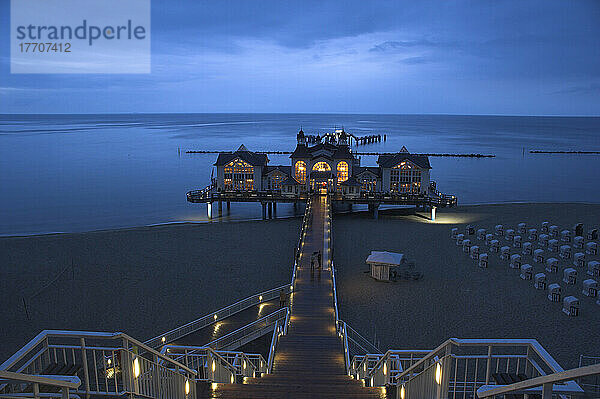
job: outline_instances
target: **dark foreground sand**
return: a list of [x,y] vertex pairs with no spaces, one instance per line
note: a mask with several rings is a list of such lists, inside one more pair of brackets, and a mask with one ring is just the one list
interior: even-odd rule
[[[0,239],[0,364],[43,329],[61,329],[103,331],[123,331],[138,339],[144,340],[250,295],[290,282],[293,260],[293,250],[299,235],[301,219],[149,227],[124,230]],[[22,298],[26,301],[30,319],[26,315]]]
[[[545,220],[568,229],[576,222],[583,222],[586,228],[600,226],[600,205],[570,204],[512,204],[471,206],[439,211],[436,224],[417,216],[403,216],[396,212],[381,212],[379,220],[375,221],[367,215],[336,215],[334,219],[334,259],[337,269],[338,294],[340,298],[341,317],[353,327],[370,338],[376,337],[382,349],[434,348],[450,337],[469,338],[535,338],[565,367],[577,367],[580,354],[600,356],[600,306],[593,300],[581,294],[583,280],[588,277],[580,268],[577,285],[568,287],[562,281],[562,266],[558,274],[548,274],[548,283],[560,282],[564,293],[578,297],[582,303],[580,317],[570,318],[561,312],[562,304],[548,302],[545,292],[534,289],[531,281],[524,281],[519,278],[519,271],[508,268],[508,262],[500,261],[496,254],[490,254],[490,267],[482,270],[450,240],[450,228],[457,226],[463,232],[465,224],[473,224],[479,228],[491,229],[498,223],[515,228],[521,220],[537,228]],[[424,273],[424,279],[417,282],[384,283],[375,281],[362,272],[368,270],[365,260],[371,250],[384,250],[405,253],[416,262],[416,268]],[[542,265],[531,263],[530,257],[524,260],[532,264],[536,273],[542,271]],[[587,255],[587,260],[599,258]]]

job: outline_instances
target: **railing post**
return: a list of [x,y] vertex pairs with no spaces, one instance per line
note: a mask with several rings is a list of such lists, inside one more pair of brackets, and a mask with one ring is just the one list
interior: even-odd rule
[[69,388],[65,387],[63,387],[62,390],[62,399],[69,399],[70,395],[69,392]]
[[553,383],[547,383],[543,385],[542,392],[542,399],[552,399]]
[[84,337],[80,338],[80,342],[82,351],[82,359],[84,374],[84,380],[86,392],[86,398],[89,399],[90,397],[90,390],[89,373],[85,343]]
[[488,385],[490,381],[491,372],[492,362],[492,345],[488,346],[487,362],[486,367],[486,385]]

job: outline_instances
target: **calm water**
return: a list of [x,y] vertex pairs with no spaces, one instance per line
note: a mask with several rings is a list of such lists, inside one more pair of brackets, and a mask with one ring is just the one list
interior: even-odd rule
[[[525,201],[550,202],[600,202],[599,155],[535,155],[526,153],[531,149],[556,150],[600,150],[600,118],[459,116],[406,115],[250,114],[147,114],[132,115],[0,116],[0,235],[79,231],[136,226],[171,222],[206,221],[206,205],[186,203],[185,192],[204,187],[209,181],[215,155],[185,154],[185,150],[235,150],[242,142],[251,150],[294,150],[296,133],[301,124],[307,133],[324,132],[338,125],[358,135],[387,133],[388,142],[358,147],[363,151],[398,151],[404,144],[412,152],[470,152],[496,154],[494,159],[431,158],[432,176],[442,191],[458,195],[461,204]],[[260,206],[255,204],[232,204],[232,219],[260,218]],[[288,156],[270,155],[271,164],[289,164]],[[291,206],[279,206],[278,216],[291,216]],[[362,157],[363,165],[375,165],[375,157]]]

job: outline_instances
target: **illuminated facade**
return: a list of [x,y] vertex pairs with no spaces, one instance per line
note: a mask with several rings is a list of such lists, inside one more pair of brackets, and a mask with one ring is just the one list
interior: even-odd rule
[[221,191],[276,191],[286,195],[296,195],[313,191],[336,193],[351,196],[356,196],[380,193],[423,195],[429,191],[430,164],[427,156],[411,154],[403,147],[401,151],[395,154],[380,155],[377,161],[378,166],[363,167],[348,145],[346,133],[342,130],[335,138],[309,146],[301,129],[297,136],[297,145],[291,156],[291,165],[268,165],[269,160],[266,154],[254,153],[242,145],[237,151],[220,153],[216,162],[217,176],[214,180],[215,189]]

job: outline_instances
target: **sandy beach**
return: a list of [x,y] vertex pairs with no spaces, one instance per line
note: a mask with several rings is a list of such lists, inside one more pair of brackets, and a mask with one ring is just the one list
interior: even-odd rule
[[[537,228],[546,220],[563,228],[570,228],[577,222],[583,222],[586,229],[600,224],[600,205],[572,204],[507,204],[497,205],[465,206],[439,212],[435,224],[418,215],[404,216],[397,211],[382,211],[379,220],[373,220],[368,214],[356,215],[337,215],[334,219],[334,259],[336,267],[341,317],[353,327],[371,339],[376,337],[381,349],[434,348],[450,337],[467,338],[535,338],[565,367],[577,367],[580,354],[600,356],[600,304],[581,294],[583,280],[590,277],[580,268],[576,286],[568,286],[562,282],[562,270],[567,261],[562,261],[558,274],[548,274],[548,284],[559,281],[564,295],[574,295],[581,300],[580,317],[571,318],[561,312],[562,303],[552,303],[546,298],[547,292],[535,290],[532,282],[519,279],[519,271],[508,267],[508,262],[500,261],[497,254],[490,254],[489,269],[481,269],[449,239],[451,227],[459,227],[462,233],[467,223],[490,230],[499,222],[514,229],[520,221]],[[362,272],[368,270],[365,260],[372,249],[404,253],[417,262],[415,269],[425,273],[421,281],[390,283],[376,282]],[[531,263],[536,273],[543,271],[543,266],[531,262],[531,257],[524,257],[524,263]],[[587,255],[586,260],[598,260],[598,256]]]
[[[0,239],[0,360],[4,361],[43,329],[60,329],[102,331],[122,331],[140,340],[150,338],[245,297],[290,282],[293,261],[293,250],[299,235],[301,218],[230,223],[185,224],[72,234],[64,234]],[[29,317],[25,313],[24,297]]]

